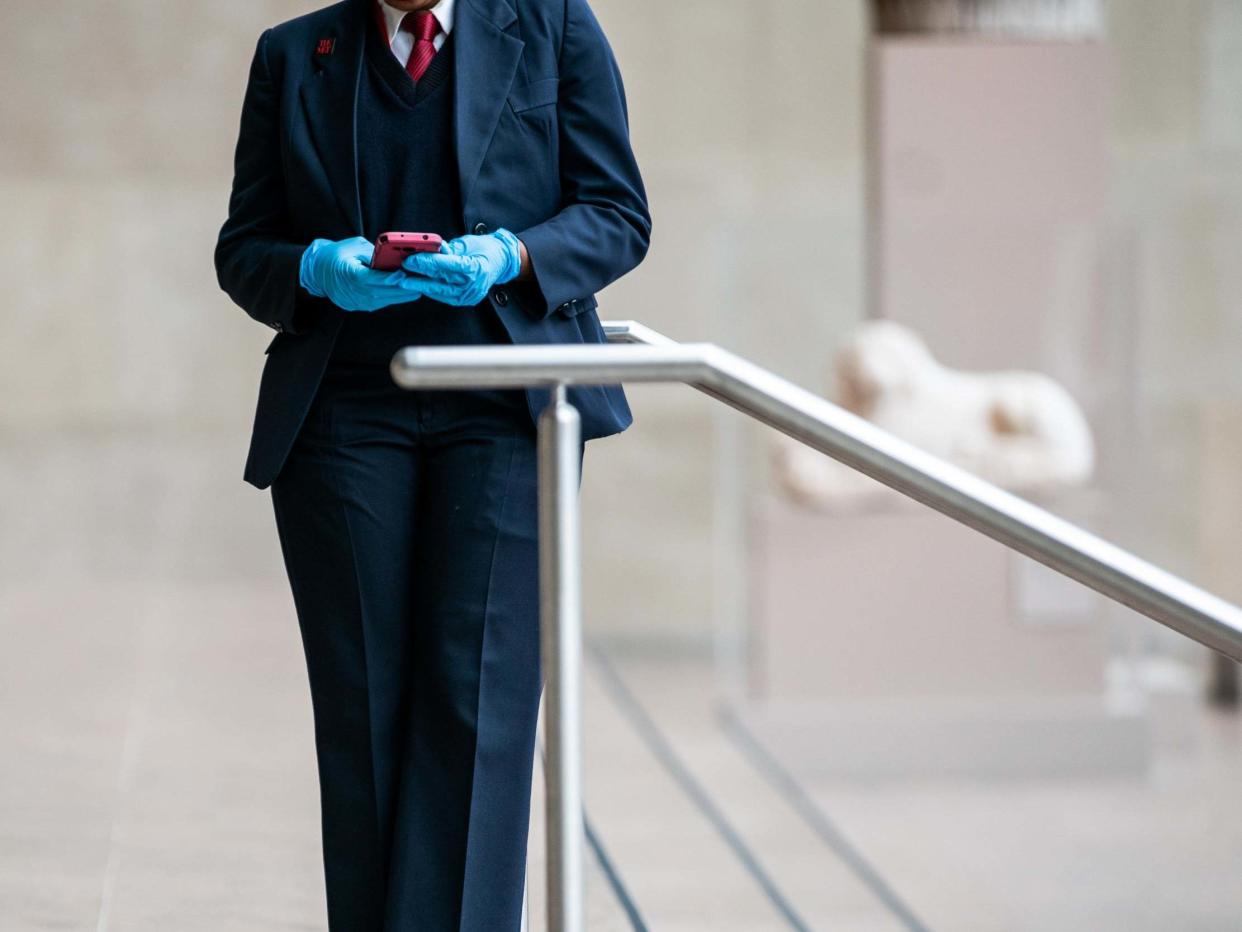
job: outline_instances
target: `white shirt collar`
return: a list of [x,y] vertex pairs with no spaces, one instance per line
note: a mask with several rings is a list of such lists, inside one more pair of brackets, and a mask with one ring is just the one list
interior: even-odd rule
[[[399,34],[401,24],[408,13],[391,6],[383,0],[378,0],[388,32],[388,39],[391,46]],[[441,0],[429,11],[435,16],[441,27],[443,35],[447,36],[452,31],[454,19],[454,7],[456,0]]]

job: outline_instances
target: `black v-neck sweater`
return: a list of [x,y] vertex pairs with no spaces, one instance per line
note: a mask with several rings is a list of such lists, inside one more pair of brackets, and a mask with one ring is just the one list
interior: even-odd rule
[[[447,240],[464,234],[453,126],[454,45],[450,36],[416,84],[391,52],[375,23],[368,30],[357,112],[359,182],[365,235],[373,242],[381,232],[435,232]],[[340,361],[388,364],[396,350],[407,345],[482,344],[509,342],[490,302],[469,308],[452,307],[424,299],[370,313],[347,312],[332,358]]]

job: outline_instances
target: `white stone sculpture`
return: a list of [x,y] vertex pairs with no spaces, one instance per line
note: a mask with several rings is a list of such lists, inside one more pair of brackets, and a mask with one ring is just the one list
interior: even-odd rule
[[[1042,373],[1019,371],[980,373],[955,371],[939,365],[917,333],[893,321],[866,322],[836,356],[837,403],[880,427],[999,486],[1025,492],[1044,491],[1082,484],[1091,477],[1094,466],[1094,445],[1090,429],[1079,406],[1062,386]],[[780,438],[775,470],[782,490],[804,504],[830,509],[858,507],[888,493],[881,485],[788,438]]]

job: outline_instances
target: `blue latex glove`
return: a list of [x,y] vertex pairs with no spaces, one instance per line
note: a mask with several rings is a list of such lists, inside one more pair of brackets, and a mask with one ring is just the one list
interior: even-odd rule
[[424,293],[430,298],[455,306],[473,306],[483,301],[492,287],[510,282],[518,277],[521,267],[520,241],[509,231],[500,229],[489,235],[468,235],[443,243],[440,253],[420,253],[409,256],[403,262],[403,268],[412,275],[412,280],[423,283]]
[[374,247],[365,237],[355,237],[340,241],[315,239],[303,254],[300,265],[300,283],[311,295],[327,298],[345,311],[370,312],[394,305],[415,301],[425,295],[421,282],[401,270],[381,271],[370,269],[369,263]]

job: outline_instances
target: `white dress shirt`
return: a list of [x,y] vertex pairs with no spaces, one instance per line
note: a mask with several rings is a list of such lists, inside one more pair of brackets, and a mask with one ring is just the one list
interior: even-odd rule
[[[378,0],[387,29],[391,51],[404,68],[412,52],[415,40],[413,34],[400,28],[405,17],[411,14],[393,7],[382,0]],[[455,0],[440,0],[430,11],[440,24],[441,30],[432,41],[437,52],[441,49],[453,27]]]

